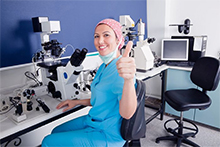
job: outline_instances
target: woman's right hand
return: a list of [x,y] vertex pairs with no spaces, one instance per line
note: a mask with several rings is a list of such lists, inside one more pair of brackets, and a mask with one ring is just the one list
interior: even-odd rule
[[63,109],[63,113],[64,112],[73,108],[77,105],[78,105],[78,100],[66,100],[58,104],[56,108],[59,109],[64,107],[67,106],[67,107]]

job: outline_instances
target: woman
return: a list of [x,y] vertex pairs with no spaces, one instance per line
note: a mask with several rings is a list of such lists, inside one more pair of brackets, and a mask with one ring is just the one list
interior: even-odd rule
[[91,85],[91,99],[77,100],[67,100],[60,103],[57,107],[57,109],[67,106],[63,111],[66,111],[78,105],[92,106],[92,107],[87,115],[74,119],[59,126],[54,129],[51,134],[45,137],[41,146],[92,146],[98,147],[111,146],[115,147],[118,146],[123,146],[125,142],[121,136],[120,131],[122,118],[130,119],[135,112],[137,105],[137,101],[135,89],[135,74],[136,68],[134,59],[128,56],[132,46],[132,42],[128,42],[123,56],[120,55],[120,50],[124,44],[124,39],[122,35],[120,23],[112,19],[105,19],[98,23],[95,29],[94,36],[94,44],[103,62],[96,74],[96,75]]

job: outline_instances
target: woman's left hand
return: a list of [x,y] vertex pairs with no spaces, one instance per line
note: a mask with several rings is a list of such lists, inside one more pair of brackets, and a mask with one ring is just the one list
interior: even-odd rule
[[133,42],[131,41],[129,41],[126,46],[125,51],[121,58],[116,62],[117,68],[119,75],[120,76],[126,80],[133,80],[135,76],[136,68],[136,66],[134,58],[130,57],[129,58],[129,54],[133,45]]

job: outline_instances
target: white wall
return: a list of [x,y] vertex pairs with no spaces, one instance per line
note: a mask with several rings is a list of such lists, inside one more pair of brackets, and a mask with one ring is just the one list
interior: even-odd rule
[[[147,0],[147,11],[148,37],[155,37],[156,41],[151,45],[151,49],[156,52],[159,57],[161,53],[161,40],[164,38],[169,38],[174,35],[185,35],[178,33],[177,27],[169,26],[169,24],[179,24],[183,23],[185,19],[189,18],[193,25],[190,29],[190,33],[187,35],[196,36],[203,35],[207,35],[208,39],[206,51],[206,56],[211,56],[219,58],[220,46],[220,0]],[[146,83],[151,86],[151,94],[156,96],[156,97],[160,96],[160,84],[159,78],[156,79]]]
[[[171,6],[169,10],[169,20],[166,21],[169,23],[177,23],[184,22],[185,19],[188,18],[190,19],[192,24],[191,30],[189,35],[193,35],[197,36],[202,35],[207,35],[208,37],[207,47],[206,54],[208,56],[218,57],[218,52],[220,52],[220,0],[169,0]],[[178,34],[175,27],[168,27],[167,32],[168,37],[171,35],[178,35]]]
[[190,19],[193,25],[190,29],[190,33],[187,35],[192,35],[196,36],[203,35],[207,35],[208,37],[206,55],[218,57],[218,52],[220,52],[220,13],[220,0],[147,0],[147,4],[148,34],[149,37],[155,37],[156,41],[151,47],[152,50],[157,52],[160,56],[160,44],[162,38],[169,38],[173,35],[184,35],[177,32],[177,27],[169,26],[169,24],[179,24],[183,23],[186,18]]

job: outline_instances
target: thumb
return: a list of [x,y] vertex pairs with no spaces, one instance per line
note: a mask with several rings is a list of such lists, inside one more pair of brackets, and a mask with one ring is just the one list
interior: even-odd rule
[[123,54],[123,57],[129,57],[129,54],[133,45],[133,42],[131,41],[129,41],[126,46],[125,51]]

